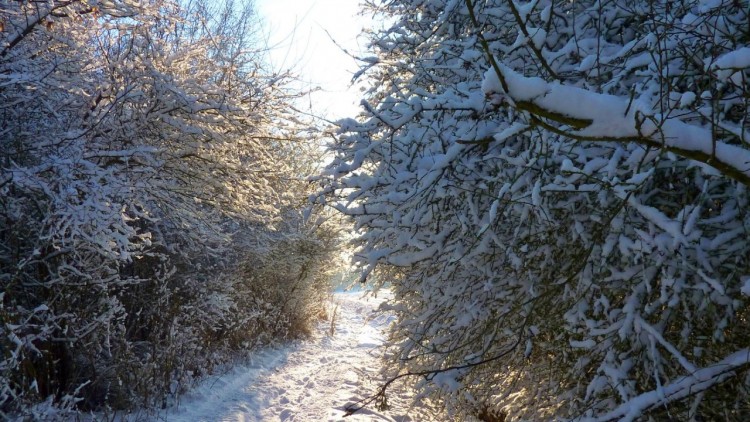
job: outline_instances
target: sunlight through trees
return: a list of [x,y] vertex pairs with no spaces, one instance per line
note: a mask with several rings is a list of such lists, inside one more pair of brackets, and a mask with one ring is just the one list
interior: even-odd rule
[[257,43],[257,19],[248,3],[197,1],[182,3],[119,1],[0,2],[0,207],[0,417],[63,418],[71,412],[167,406],[197,379],[258,345],[302,335],[324,314],[338,235],[333,219],[324,224],[308,224],[303,216],[310,187],[305,179],[314,169],[317,155],[311,124],[290,113],[294,99],[303,94],[287,88],[291,75],[267,72]]

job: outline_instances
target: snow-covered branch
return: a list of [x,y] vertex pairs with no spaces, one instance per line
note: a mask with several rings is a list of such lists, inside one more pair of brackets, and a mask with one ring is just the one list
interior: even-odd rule
[[339,234],[335,221],[310,225],[301,215],[311,188],[304,180],[313,170],[318,149],[310,136],[312,125],[290,112],[293,99],[300,94],[287,85],[289,74],[268,72],[253,32],[255,16],[250,3],[197,1],[0,1],[0,287],[0,419],[75,420],[79,409],[153,407],[168,405],[198,378],[261,343],[303,335],[322,313]]
[[[748,4],[731,0],[650,2],[636,1],[396,0],[368,5],[392,26],[371,36],[375,66],[364,70],[372,80],[361,116],[343,121],[331,147],[335,156],[322,177],[321,199],[355,220],[357,257],[363,276],[393,285],[396,316],[387,355],[390,377],[464,365],[500,354],[521,334],[522,342],[503,358],[418,383],[420,390],[461,413],[488,407],[515,420],[558,420],[611,417],[690,419],[696,417],[742,420],[749,396],[746,357],[750,328],[749,267],[750,189],[750,73],[747,41]],[[701,399],[691,397],[690,390],[700,391]]]
[[738,372],[750,365],[750,349],[744,349],[733,353],[716,363],[707,367],[697,370],[688,375],[678,378],[656,390],[644,393],[632,398],[626,403],[603,415],[593,418],[577,419],[583,421],[618,421],[629,422],[637,419],[650,410],[668,405],[673,402],[697,395],[724,382],[729,378],[739,376]]
[[[663,116],[656,111],[624,97],[598,93],[575,87],[564,85],[558,82],[549,83],[538,77],[526,77],[500,64],[497,69],[492,68],[485,73],[482,88],[486,95],[500,101],[506,100],[514,107],[556,124],[560,133],[572,139],[599,142],[635,142],[647,146],[662,149],[710,165],[722,173],[750,187],[750,150],[745,146],[735,145],[716,139],[716,134],[707,128],[686,123],[675,117]],[[507,92],[502,88],[507,85]]]

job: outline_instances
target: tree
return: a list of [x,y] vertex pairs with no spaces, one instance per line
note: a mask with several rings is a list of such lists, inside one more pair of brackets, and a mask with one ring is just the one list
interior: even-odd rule
[[[324,187],[319,200],[355,218],[363,279],[375,271],[379,280],[392,282],[397,301],[390,307],[397,315],[386,357],[392,378],[415,377],[425,394],[434,394],[457,412],[506,414],[521,419],[631,420],[643,417],[742,420],[748,416],[748,299],[750,284],[748,189],[750,182],[750,146],[747,133],[750,59],[747,2],[739,1],[504,1],[394,0],[368,3],[369,10],[393,25],[371,34],[372,57],[366,58],[362,72],[372,81],[360,117],[342,122],[332,147],[335,158],[321,178]],[[374,398],[385,398],[387,383]]]
[[[254,18],[250,2],[192,3],[112,1],[0,2],[0,163],[0,419],[9,414],[40,418],[82,410],[167,405],[196,379],[258,344],[303,334],[322,305],[327,262],[336,242],[336,226],[311,226],[300,218],[309,189],[300,168],[310,147],[303,123],[291,124],[290,104],[299,93],[285,88],[290,75],[265,72],[262,50],[252,46]],[[286,291],[286,295],[266,295],[274,289]],[[291,255],[283,252],[288,247],[298,251]]]

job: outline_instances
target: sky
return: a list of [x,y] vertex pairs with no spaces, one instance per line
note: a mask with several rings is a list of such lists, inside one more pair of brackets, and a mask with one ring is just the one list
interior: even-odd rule
[[357,37],[369,19],[357,15],[359,8],[359,0],[256,0],[257,10],[264,21],[270,52],[270,61],[277,70],[291,67],[298,74],[312,87],[320,87],[320,91],[307,98],[303,106],[309,108],[312,104],[312,111],[330,119],[353,117],[359,110],[358,104],[361,95],[356,87],[349,87],[352,75],[358,68],[355,60],[342,51],[331,39],[332,38],[342,47],[355,54],[362,51],[360,45],[364,46],[363,40],[358,41]]

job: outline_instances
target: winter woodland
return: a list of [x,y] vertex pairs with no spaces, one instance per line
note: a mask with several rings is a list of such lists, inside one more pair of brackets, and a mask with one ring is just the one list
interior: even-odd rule
[[359,281],[392,291],[380,311],[393,316],[381,354],[385,381],[348,409],[351,414],[371,407],[386,410],[394,385],[408,382],[416,400],[430,401],[455,419],[484,421],[749,420],[750,412],[750,1],[746,0],[363,0],[361,10],[377,24],[365,31],[369,50],[353,80],[366,86],[359,115],[333,123],[297,110],[301,93],[291,72],[272,71],[265,62],[252,4],[239,1],[76,0],[38,1],[0,0],[0,419],[63,419],[93,411],[98,414],[170,407],[198,381],[264,345],[305,337],[320,320],[336,318],[326,308],[340,257],[352,253]]
[[[654,1],[636,0],[563,1],[547,0],[397,0],[367,2],[367,10],[392,24],[370,34],[372,56],[364,58],[360,77],[370,83],[359,118],[343,121],[332,149],[336,157],[320,180],[325,188],[318,200],[355,219],[357,258],[363,277],[390,283],[396,299],[388,308],[399,316],[390,333],[386,361],[392,378],[410,377],[423,395],[437,398],[459,415],[480,415],[485,420],[745,420],[750,417],[750,204],[750,125],[750,3],[731,0]],[[370,398],[376,403],[387,398],[387,385]]]
[[289,112],[298,93],[285,89],[291,75],[266,72],[260,50],[253,48],[256,15],[241,3],[200,1],[182,3],[118,0],[113,1],[0,1],[0,235],[0,417],[59,418],[81,411],[169,406],[192,383],[251,347],[302,335],[323,315],[332,265],[337,234],[335,224],[303,219],[311,187],[306,180],[319,154],[311,141],[310,126]]

